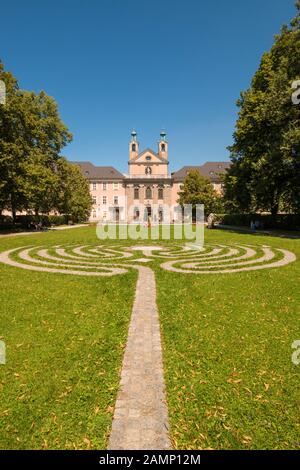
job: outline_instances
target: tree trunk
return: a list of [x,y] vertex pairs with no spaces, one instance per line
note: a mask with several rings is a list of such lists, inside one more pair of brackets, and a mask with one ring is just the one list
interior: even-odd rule
[[14,196],[10,195],[10,202],[12,217],[13,225],[17,224],[16,223],[16,209],[13,197]]
[[276,203],[272,205],[271,210],[271,214],[274,218],[278,213],[278,209],[279,207],[278,203]]
[[269,228],[276,228],[276,217],[278,213],[279,206],[278,202],[276,203],[274,202],[271,207],[271,227]]
[[15,208],[12,208],[12,215],[13,225],[17,224],[16,223],[16,212]]

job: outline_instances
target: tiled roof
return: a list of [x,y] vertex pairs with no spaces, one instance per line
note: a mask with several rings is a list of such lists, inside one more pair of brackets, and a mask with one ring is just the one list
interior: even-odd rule
[[[213,182],[219,182],[219,175],[225,173],[226,169],[230,167],[230,162],[207,162],[200,166],[185,166],[176,172],[172,173],[172,180],[175,182],[180,182],[184,180],[184,179],[191,170],[197,170],[204,176],[208,178]],[[89,162],[85,161],[81,162],[70,162],[79,165],[84,175],[87,179],[92,180],[98,179],[107,180],[122,180],[126,178],[123,174],[111,166],[96,166]]]
[[124,175],[117,170],[111,166],[96,166],[89,162],[72,162],[72,163],[79,165],[83,173],[86,178],[91,180],[95,179],[112,180],[117,180],[124,179]]
[[191,170],[198,170],[200,174],[208,178],[213,182],[217,182],[220,180],[219,175],[225,173],[230,166],[230,162],[207,162],[200,166],[185,166],[176,172],[172,173],[172,177],[175,182],[183,181],[184,179]]

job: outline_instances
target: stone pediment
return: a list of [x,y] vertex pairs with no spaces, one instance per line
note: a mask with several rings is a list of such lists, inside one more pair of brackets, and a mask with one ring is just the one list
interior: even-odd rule
[[134,164],[142,163],[146,164],[157,163],[168,163],[168,160],[159,156],[158,154],[151,149],[147,148],[136,156],[135,158],[131,159],[129,163],[136,163]]

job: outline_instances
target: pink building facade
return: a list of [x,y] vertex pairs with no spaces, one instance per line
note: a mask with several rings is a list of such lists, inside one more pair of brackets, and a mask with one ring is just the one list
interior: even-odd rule
[[229,162],[208,162],[201,166],[186,166],[171,174],[169,170],[169,158],[168,143],[165,132],[161,132],[157,152],[149,148],[140,151],[136,132],[132,131],[129,147],[128,173],[124,174],[109,166],[95,166],[89,162],[76,162],[89,182],[93,205],[89,220],[93,222],[104,221],[111,222],[138,222],[150,220],[159,223],[178,221],[180,210],[177,201],[179,192],[186,176],[191,169],[196,169],[204,176],[208,177],[216,191],[220,193],[222,189],[220,176],[229,166]]

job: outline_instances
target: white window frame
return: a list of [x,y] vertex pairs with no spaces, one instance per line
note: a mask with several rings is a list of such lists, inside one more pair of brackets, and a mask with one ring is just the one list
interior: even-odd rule
[[103,205],[107,205],[107,196],[103,196],[102,199],[102,201]]

